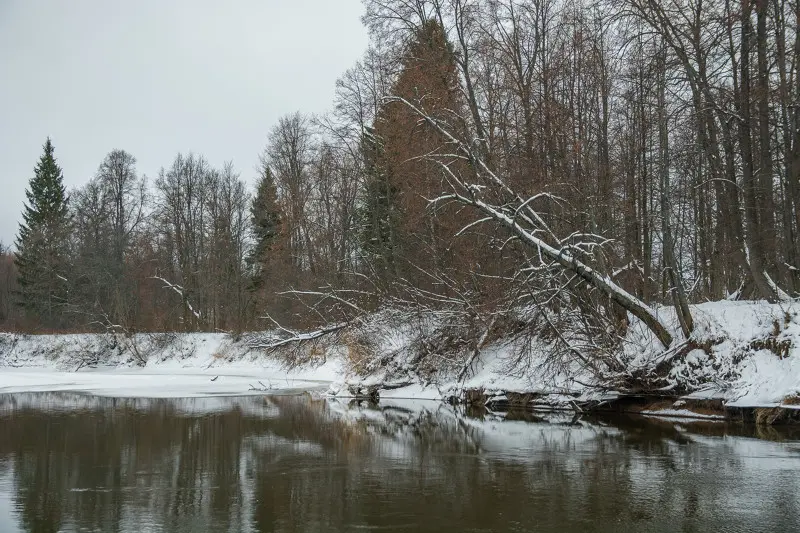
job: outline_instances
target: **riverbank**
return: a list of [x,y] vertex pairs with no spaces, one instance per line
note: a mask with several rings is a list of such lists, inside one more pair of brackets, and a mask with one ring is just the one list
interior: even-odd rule
[[[413,378],[410,385],[392,390],[380,390],[388,384],[404,383],[403,371],[378,372],[348,386],[344,393],[368,396],[375,392],[390,397],[440,398],[452,402],[498,409],[571,409],[582,411],[642,413],[649,416],[754,422],[768,424],[800,422],[800,324],[798,303],[770,304],[764,302],[723,301],[692,305],[696,328],[690,339],[681,338],[673,308],[661,308],[656,311],[677,337],[672,349],[665,352],[650,332],[634,320],[613,356],[625,370],[601,375],[576,358],[552,362],[553,340],[527,339],[526,352],[512,339],[504,338],[485,346],[473,366],[473,372],[465,379],[454,378],[452,374],[427,385]],[[388,368],[402,368],[408,365],[401,350]]]
[[[552,340],[526,338],[524,346],[518,337],[501,337],[485,344],[469,362],[469,373],[459,371],[459,366],[441,364],[441,369],[423,374],[415,364],[409,336],[402,326],[368,331],[371,354],[350,335],[340,335],[321,342],[290,344],[279,350],[264,351],[254,339],[265,337],[256,335],[234,337],[220,333],[110,335],[94,334],[62,335],[0,334],[0,392],[51,391],[77,391],[109,396],[168,397],[286,393],[313,390],[333,396],[430,399],[495,407],[554,408],[641,411],[651,415],[741,418],[767,422],[794,421],[800,407],[800,325],[797,304],[781,305],[758,302],[714,302],[692,306],[697,326],[692,339],[678,339],[673,350],[664,352],[642,326],[633,321],[615,356],[625,370],[615,375],[598,375],[575,359],[552,364]],[[677,330],[669,308],[660,309],[663,320]],[[440,353],[443,362],[454,359],[446,352]],[[658,385],[648,389],[641,386],[644,382]]]
[[67,335],[22,335],[0,334],[0,393],[74,391],[100,396],[165,398],[174,397],[237,396],[269,393],[288,394],[306,391],[324,391],[344,374],[342,361],[336,358],[316,364],[290,368],[278,359],[255,352],[224,334],[193,333],[189,334],[141,334],[132,339],[112,338],[106,335],[85,334]]

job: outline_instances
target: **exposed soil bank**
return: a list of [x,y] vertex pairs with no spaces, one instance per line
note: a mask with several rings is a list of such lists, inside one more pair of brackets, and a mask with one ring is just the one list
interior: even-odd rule
[[526,411],[573,410],[578,414],[634,414],[652,417],[699,420],[711,422],[720,421],[748,423],[765,425],[800,424],[800,408],[796,405],[756,407],[727,406],[723,399],[699,399],[688,397],[669,397],[649,395],[621,395],[598,401],[583,402],[577,395],[572,401],[564,401],[563,397],[558,398],[558,402],[550,402],[546,396],[530,393],[522,393],[508,392],[501,395],[490,395],[480,389],[465,390],[460,399],[452,396],[448,398],[449,403],[465,404],[473,408],[484,407],[493,411]]

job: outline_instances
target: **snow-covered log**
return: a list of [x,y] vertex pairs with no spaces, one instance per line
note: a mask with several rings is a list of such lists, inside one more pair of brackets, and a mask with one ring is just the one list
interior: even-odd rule
[[292,332],[286,337],[275,337],[267,339],[252,339],[247,343],[249,348],[263,350],[270,350],[293,344],[301,344],[310,341],[316,340],[329,334],[337,332],[348,326],[344,323],[340,323],[326,326],[312,331],[304,332]]

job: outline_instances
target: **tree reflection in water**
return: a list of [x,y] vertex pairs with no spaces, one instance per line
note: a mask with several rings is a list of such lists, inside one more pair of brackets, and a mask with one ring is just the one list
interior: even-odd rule
[[99,398],[68,393],[0,394],[0,495],[11,499],[10,528],[37,533],[64,531],[138,532],[341,531],[378,528],[399,531],[800,531],[800,446],[795,435],[771,432],[767,441],[748,428],[718,424],[690,424],[642,419],[574,420],[568,415],[539,416],[528,413],[468,417],[440,403],[386,403],[379,406],[351,406],[303,396],[155,400]]

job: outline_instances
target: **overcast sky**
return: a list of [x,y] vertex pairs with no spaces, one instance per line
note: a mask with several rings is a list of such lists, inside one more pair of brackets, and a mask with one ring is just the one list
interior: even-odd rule
[[147,0],[125,1],[91,0],[0,0],[0,241],[8,245],[14,240],[24,199],[24,192],[47,136],[51,135],[68,189],[85,183],[94,173],[106,153],[115,148],[123,148],[138,158],[137,171],[153,179],[161,166],[168,166],[178,152],[193,151],[204,155],[214,166],[230,159],[250,184],[268,131],[281,115],[294,111],[323,112],[331,108],[336,78],[359,59],[367,44],[366,30],[360,25],[361,0]]

